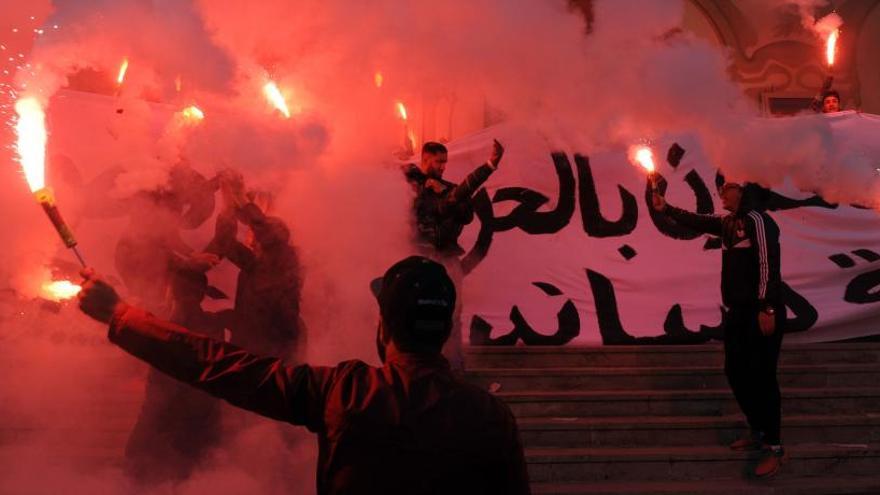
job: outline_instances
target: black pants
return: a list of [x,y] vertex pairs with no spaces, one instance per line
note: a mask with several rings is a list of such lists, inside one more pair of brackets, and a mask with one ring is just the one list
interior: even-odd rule
[[784,307],[777,308],[776,317],[776,327],[773,335],[765,336],[760,331],[757,306],[740,306],[731,308],[725,319],[724,341],[725,355],[725,373],[734,395],[752,430],[762,432],[766,443],[772,445],[781,444],[780,432],[781,418],[781,396],[777,376],[777,367],[785,319]]
[[148,373],[144,402],[140,414],[126,444],[124,470],[128,476],[138,483],[147,485],[184,480],[191,476],[200,462],[206,459],[210,450],[218,445],[221,439],[220,422],[220,400],[173,379],[151,367]]

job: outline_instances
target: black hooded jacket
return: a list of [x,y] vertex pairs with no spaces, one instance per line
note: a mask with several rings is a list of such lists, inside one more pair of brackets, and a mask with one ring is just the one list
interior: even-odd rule
[[676,222],[699,232],[720,237],[722,241],[722,267],[721,286],[723,303],[729,307],[737,307],[748,306],[763,309],[767,307],[780,308],[782,304],[781,297],[781,261],[778,224],[767,214],[751,208],[744,197],[740,208],[737,212],[725,215],[704,215],[692,213],[669,205],[664,212]]
[[[416,193],[413,205],[416,227],[416,243],[440,254],[462,255],[464,251],[458,243],[458,239],[464,227],[473,220],[474,214],[471,201],[473,195],[496,169],[487,163],[477,168],[467,176],[461,184],[456,184],[440,179],[430,179],[414,163],[409,165],[404,169],[404,174]],[[436,181],[436,189],[427,185],[429,180]]]
[[[222,212],[217,216],[215,237],[205,251],[217,254],[228,259],[240,269],[237,283],[232,334],[232,342],[251,351],[268,355],[286,357],[304,351],[306,338],[305,327],[300,316],[301,272],[297,250],[289,244],[290,230],[280,218],[265,215],[254,203],[249,203],[236,210]],[[246,246],[237,240],[238,221],[250,226],[259,250]]]

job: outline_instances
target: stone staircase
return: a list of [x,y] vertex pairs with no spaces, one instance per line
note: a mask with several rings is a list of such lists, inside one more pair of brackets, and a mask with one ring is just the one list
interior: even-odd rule
[[756,455],[729,451],[725,446],[747,428],[723,375],[723,352],[719,345],[681,346],[626,346],[583,348],[523,347],[474,347],[467,350],[468,379],[487,388],[497,388],[496,395],[507,402],[518,419],[535,494],[880,494],[880,343],[784,345],[779,376],[783,394],[783,439],[791,457],[781,474],[771,480],[756,480],[748,476],[756,461]]

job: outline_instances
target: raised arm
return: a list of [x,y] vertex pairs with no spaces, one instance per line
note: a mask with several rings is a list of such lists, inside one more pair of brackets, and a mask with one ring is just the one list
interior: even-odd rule
[[325,399],[337,372],[337,368],[306,366],[285,366],[280,359],[254,355],[234,345],[195,334],[182,327],[161,320],[137,308],[122,304],[115,312],[110,324],[109,339],[123,350],[174,378],[227,401],[236,406],[273,419],[306,426],[315,431],[322,427]]
[[254,263],[256,258],[254,252],[246,246],[237,240],[238,221],[234,212],[230,210],[219,213],[216,220],[215,232],[214,237],[205,249],[205,252],[215,254],[218,256],[227,258],[234,264],[241,269],[246,269]]
[[504,153],[504,149],[498,141],[494,139],[493,146],[493,150],[489,160],[474,170],[457,186],[448,195],[449,201],[456,203],[469,200],[479,188],[497,168]]
[[676,222],[696,231],[717,236],[722,236],[722,216],[697,214],[667,204],[664,196],[658,192],[654,192],[652,197],[653,199],[653,208],[657,211],[661,212]]
[[250,227],[254,235],[255,239],[260,245],[265,246],[285,244],[289,241],[290,235],[289,230],[283,221],[277,217],[268,216],[255,204],[251,202],[245,204],[236,211],[238,219]]
[[264,357],[249,353],[238,347],[191,332],[184,328],[159,319],[144,311],[121,302],[114,289],[90,270],[83,270],[85,281],[79,296],[81,310],[96,320],[109,323],[109,339],[124,350],[174,378],[203,390],[234,405],[274,419],[307,426],[315,432],[323,427],[323,412],[327,395],[339,372],[339,368],[315,367],[306,365],[286,366],[277,358]]

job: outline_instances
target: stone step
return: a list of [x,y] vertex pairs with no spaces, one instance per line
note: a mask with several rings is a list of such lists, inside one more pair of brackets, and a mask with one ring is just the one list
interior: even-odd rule
[[[570,390],[574,389],[593,390],[622,390],[645,389],[659,390],[680,389],[706,389],[727,387],[727,380],[722,366],[691,366],[687,367],[590,367],[568,368],[472,368],[467,370],[466,376],[469,381],[487,389],[493,384],[506,391],[529,390]],[[780,368],[777,375],[781,387],[810,388],[833,387],[858,387],[875,385],[880,374],[880,363],[863,364],[834,364],[788,365]]]
[[[748,429],[742,414],[714,417],[709,416],[681,417],[647,416],[524,418],[518,420],[519,431],[524,445],[531,448],[554,447],[598,447],[727,445]],[[843,444],[880,443],[880,412],[872,414],[829,415],[793,415],[783,417],[782,438],[787,445],[812,443]]]
[[[723,366],[723,348],[719,343],[687,346],[598,346],[586,347],[564,346],[473,346],[465,348],[467,366],[474,368],[531,368],[554,367],[633,367],[656,366],[672,367],[681,366]],[[780,357],[781,364],[880,363],[880,343],[854,343],[784,344]]]
[[[572,391],[523,391],[507,392],[503,390],[495,394],[507,403],[517,417],[574,417],[597,416],[716,416],[735,414],[740,412],[729,389],[686,390],[640,390]],[[817,414],[875,413],[880,411],[880,387],[862,387],[858,388],[783,388],[783,415]]]
[[[757,452],[748,453],[734,452],[724,447],[689,447],[588,448],[563,448],[527,449],[526,454],[530,478],[533,483],[559,483],[601,481],[665,481],[746,478],[751,473],[761,453]],[[790,457],[784,468],[784,477],[791,478],[813,476],[819,473],[824,476],[868,476],[880,473],[880,445],[805,444],[786,447]]]
[[734,479],[696,480],[688,481],[623,481],[579,483],[532,483],[532,494],[537,495],[679,495],[683,494],[698,495],[877,495],[880,491],[880,476],[825,476],[791,477],[784,473],[770,480]]

